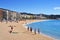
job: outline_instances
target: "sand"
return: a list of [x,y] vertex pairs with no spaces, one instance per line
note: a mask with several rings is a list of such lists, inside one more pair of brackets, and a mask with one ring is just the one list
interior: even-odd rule
[[[0,40],[52,40],[54,39],[47,36],[45,36],[41,34],[34,34],[34,33],[27,30],[26,29],[23,25],[24,24],[34,22],[39,21],[41,20],[25,20],[21,21],[17,22],[19,23],[13,22],[8,22],[6,25],[6,22],[2,22],[2,24],[0,21]],[[11,30],[9,26],[12,25],[13,27],[13,32],[11,33],[8,32]],[[17,27],[14,27],[15,26]]]

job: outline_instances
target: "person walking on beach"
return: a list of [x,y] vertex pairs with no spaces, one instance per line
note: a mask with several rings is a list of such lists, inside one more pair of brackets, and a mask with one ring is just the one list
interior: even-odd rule
[[36,34],[36,29],[34,29],[34,34]]
[[27,27],[28,32],[29,31],[29,27]]
[[30,27],[30,32],[32,32],[32,27]]
[[12,30],[10,30],[9,33],[12,33]]
[[38,34],[40,34],[40,31],[38,27]]
[[9,26],[11,27],[10,33],[12,33],[13,29],[13,26]]
[[11,26],[11,30],[13,30],[13,26]]

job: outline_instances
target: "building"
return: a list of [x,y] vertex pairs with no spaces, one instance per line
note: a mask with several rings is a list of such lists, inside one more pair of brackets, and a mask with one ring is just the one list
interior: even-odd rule
[[24,13],[20,13],[20,17],[23,19],[33,19],[34,18],[34,14],[28,13],[22,12]]
[[35,14],[23,12],[18,13],[20,12],[13,11],[6,9],[0,8],[0,20],[2,20],[13,21],[25,19],[46,19],[46,15],[42,14]]
[[0,22],[3,18],[3,12],[4,11],[0,10]]
[[8,12],[7,17],[9,18],[6,18],[10,21],[16,21],[16,15],[17,13],[13,11],[8,11],[7,14]]
[[0,16],[1,18],[0,19],[3,20],[3,19],[7,20],[7,13],[5,9],[0,8]]
[[17,12],[6,9],[0,8],[0,12],[1,18],[0,19],[6,20],[10,20],[8,21],[13,20],[15,21],[17,16],[16,17]]

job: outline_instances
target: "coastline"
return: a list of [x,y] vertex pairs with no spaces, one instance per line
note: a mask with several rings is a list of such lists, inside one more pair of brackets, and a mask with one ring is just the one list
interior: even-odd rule
[[24,23],[23,25],[26,29],[28,27],[25,25],[29,24],[38,22],[47,21],[45,20],[36,20],[38,21],[33,21]]
[[[53,39],[48,37],[41,34],[35,34],[30,32],[26,30],[25,26],[23,26],[24,22],[26,25],[26,21],[28,23],[32,22],[30,23],[39,21],[41,20],[28,20],[24,21],[26,20],[22,21],[24,20],[17,22],[19,23],[13,22],[8,22],[6,25],[6,22],[2,22],[2,24],[0,21],[0,38],[1,36],[0,40],[53,40]],[[10,27],[7,27],[10,25],[15,26],[17,27],[14,27],[13,33],[9,33],[10,29]]]
[[[47,21],[49,20],[38,20],[36,21],[32,22],[34,21],[30,22],[28,22],[22,25],[26,28],[26,31],[28,26],[25,25],[29,24],[38,22]],[[54,40],[56,40],[56,39],[52,37],[41,32],[40,31],[40,35],[42,35],[46,37],[50,38]],[[34,32],[34,30],[31,31]],[[36,32],[37,34],[39,33],[37,32]]]

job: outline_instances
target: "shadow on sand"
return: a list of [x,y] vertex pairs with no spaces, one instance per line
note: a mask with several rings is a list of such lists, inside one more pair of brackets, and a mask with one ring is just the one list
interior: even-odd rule
[[18,34],[20,32],[11,32],[14,34]]

